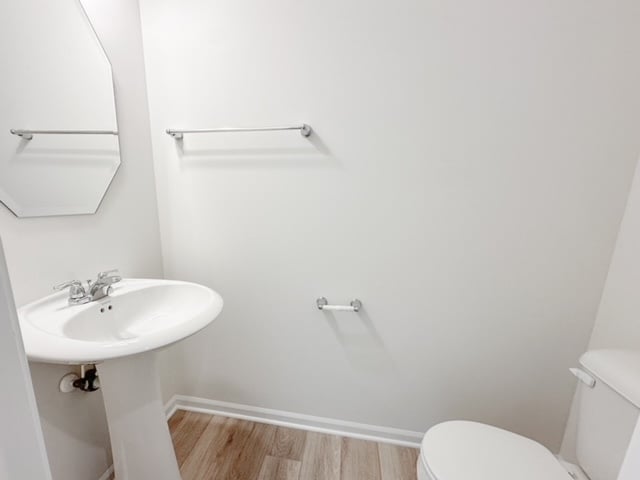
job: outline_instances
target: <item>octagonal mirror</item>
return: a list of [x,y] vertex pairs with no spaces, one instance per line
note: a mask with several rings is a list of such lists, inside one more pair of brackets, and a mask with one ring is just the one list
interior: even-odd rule
[[91,214],[97,211],[120,165],[113,83],[110,63],[79,0],[34,0],[27,2],[5,2],[0,17],[0,57],[3,64],[0,94],[0,201],[18,217]]

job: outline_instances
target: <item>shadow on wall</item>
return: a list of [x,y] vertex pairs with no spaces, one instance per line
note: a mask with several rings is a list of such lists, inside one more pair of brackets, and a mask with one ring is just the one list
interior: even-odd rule
[[304,138],[298,135],[291,138],[283,138],[269,134],[222,133],[191,135],[187,134],[183,139],[167,139],[175,143],[176,156],[186,165],[194,166],[268,168],[281,167],[292,168],[324,167],[336,168],[341,165],[332,155],[329,149],[315,131],[310,137]]
[[322,312],[330,328],[341,345],[350,364],[356,371],[376,373],[397,371],[396,365],[384,343],[366,309],[364,307],[358,312],[336,312],[323,310]]
[[[42,159],[43,164],[51,161],[51,156],[60,156],[75,162],[87,162],[86,155],[101,157],[99,156],[113,157],[108,160],[120,160],[120,151],[116,148],[99,148],[95,147],[77,148],[70,148],[69,146],[59,147],[33,147],[33,140],[27,140],[22,138],[16,147],[15,152],[16,156],[24,154],[29,154],[32,156],[26,158],[38,158],[37,155],[43,155],[47,157]],[[20,161],[14,157],[10,160],[14,162]],[[83,156],[76,158],[74,156]]]

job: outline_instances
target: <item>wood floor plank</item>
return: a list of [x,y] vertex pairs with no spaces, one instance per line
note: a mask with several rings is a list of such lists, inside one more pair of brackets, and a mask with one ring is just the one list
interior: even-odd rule
[[173,415],[169,418],[168,423],[170,431],[173,431],[182,420],[187,412],[183,410],[176,410]]
[[416,465],[418,450],[414,449],[286,428],[267,425],[241,420],[190,412],[179,411],[168,421],[179,462],[183,480],[416,480]]
[[234,457],[230,468],[223,478],[227,480],[246,480],[258,478],[264,461],[274,442],[277,427],[268,424],[254,423],[253,428],[242,448],[234,450],[232,454]]
[[381,476],[382,480],[417,480],[417,462],[419,450],[411,448],[379,443],[378,448],[380,462]]
[[192,412],[178,411],[169,419],[169,426],[179,467],[183,464],[205,430],[212,418],[210,415]]
[[341,445],[341,440],[338,436],[322,434],[314,432],[308,432],[302,462],[300,476],[300,480],[340,480]]
[[272,456],[266,456],[259,474],[258,480],[299,480],[301,466],[301,462]]
[[381,480],[380,464],[377,444],[374,442],[350,438],[343,438],[341,449],[341,480]]
[[209,423],[180,469],[183,480],[227,479],[226,474],[231,468],[237,451],[241,450],[254,427],[254,423],[236,419],[213,416]]
[[304,451],[306,440],[307,432],[303,430],[283,427],[278,427],[276,431],[276,435],[269,455],[279,458],[297,461],[301,461]]

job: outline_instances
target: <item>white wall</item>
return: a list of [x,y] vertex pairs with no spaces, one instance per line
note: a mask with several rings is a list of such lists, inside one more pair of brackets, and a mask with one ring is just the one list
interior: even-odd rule
[[51,476],[29,370],[24,350],[12,292],[1,242],[0,243],[0,358],[2,385],[0,396],[0,425],[0,479],[51,480]]
[[[589,344],[588,349],[609,348],[621,348],[640,349],[640,278],[640,253],[637,248],[640,243],[640,168],[637,168],[613,255],[598,311],[596,320]],[[571,461],[576,461],[575,453],[577,401],[577,396],[575,397],[561,450],[562,456]]]
[[637,169],[633,185],[616,245],[590,343],[590,348],[623,348],[640,349],[640,343],[640,193],[640,169]]
[[[53,284],[73,278],[86,279],[107,268],[118,267],[126,277],[162,277],[153,167],[151,157],[144,67],[138,7],[135,1],[115,0],[107,3],[96,0],[82,0],[111,60],[114,73],[122,165],[98,213],[93,216],[17,219],[4,208],[0,208],[0,232],[4,241],[8,266],[18,306],[49,293]],[[66,395],[57,392],[57,383],[68,368],[32,363],[31,369],[47,447],[55,480],[90,480],[99,478],[109,464],[108,446],[109,442],[100,394],[77,393]]]
[[[141,4],[165,272],[168,277],[197,281],[217,289],[225,299],[225,310],[213,327],[183,343],[169,372],[179,393],[419,431],[447,418],[467,418],[490,422],[520,432],[558,449],[574,386],[566,371],[587,345],[639,148],[640,14],[637,2],[625,0],[613,4],[587,0],[516,2],[504,0],[445,2],[406,0],[394,2],[283,0],[186,1],[143,0]],[[186,136],[182,144],[163,134],[165,128],[283,124],[308,121],[317,133],[308,141],[293,133]],[[315,309],[314,300],[321,294],[338,303],[358,296],[366,305],[363,314],[324,315]]]

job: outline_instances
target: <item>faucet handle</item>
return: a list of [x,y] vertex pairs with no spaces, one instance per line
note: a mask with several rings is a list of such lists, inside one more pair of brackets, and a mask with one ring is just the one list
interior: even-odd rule
[[76,299],[81,298],[85,296],[86,292],[81,282],[77,280],[71,280],[73,281],[68,281],[57,285],[52,288],[55,290],[60,291],[70,287],[70,299]]
[[119,271],[118,269],[113,269],[107,271],[99,272],[97,276],[98,279],[102,279],[106,278],[110,275],[116,273],[120,272]]
[[70,287],[78,286],[82,286],[81,282],[77,280],[74,280],[65,282],[62,283],[54,286],[53,289],[57,291],[60,291]]

